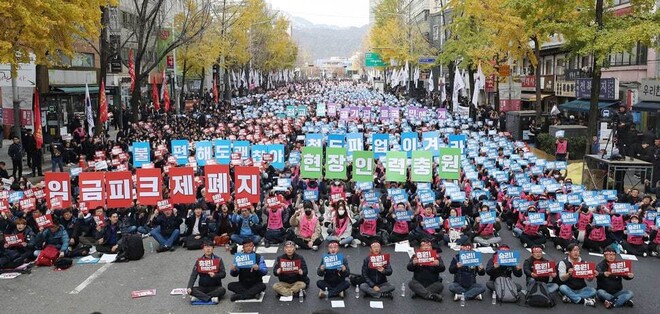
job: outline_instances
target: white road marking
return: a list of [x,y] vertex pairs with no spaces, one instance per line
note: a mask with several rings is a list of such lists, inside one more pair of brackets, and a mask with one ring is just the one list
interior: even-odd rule
[[84,281],[73,290],[68,294],[77,294],[79,293],[91,283],[104,272],[113,264],[109,263],[101,267],[91,275]]

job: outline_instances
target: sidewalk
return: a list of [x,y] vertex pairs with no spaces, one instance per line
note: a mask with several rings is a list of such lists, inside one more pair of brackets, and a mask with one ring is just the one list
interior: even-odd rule
[[[8,152],[9,147],[12,143],[12,139],[2,139],[2,148],[0,148],[0,161],[4,161],[6,164],[6,169],[10,176],[13,170],[11,158],[9,157]],[[42,169],[43,173],[52,172],[51,155],[49,151],[49,145],[44,145],[42,149],[43,153]],[[34,177],[31,170],[27,165],[27,156],[23,156],[23,176],[28,178],[33,184],[40,182],[44,178],[41,176]],[[110,138],[114,140],[119,130],[113,130],[109,132]],[[64,171],[67,172],[71,169],[65,163],[64,167]],[[77,167],[77,163],[76,165],[72,167]]]

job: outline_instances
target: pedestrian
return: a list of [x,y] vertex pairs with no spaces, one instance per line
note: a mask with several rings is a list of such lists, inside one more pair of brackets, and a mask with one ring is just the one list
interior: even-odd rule
[[18,136],[13,136],[13,143],[9,146],[8,153],[12,161],[12,167],[13,169],[12,176],[17,180],[22,177],[22,159],[24,154],[24,150],[22,145]]
[[57,136],[51,144],[50,148],[51,158],[52,172],[56,172],[59,167],[59,172],[63,172],[63,155],[64,149],[62,144],[60,141],[61,137]]
[[[203,246],[203,255],[195,262],[188,282],[187,289],[188,294],[191,295],[191,302],[201,301],[206,303],[211,302],[218,305],[220,297],[225,296],[226,290],[222,285],[222,281],[226,276],[225,267],[221,258],[214,254],[214,249],[213,242],[209,240],[205,240]],[[199,286],[193,286],[199,276]]]

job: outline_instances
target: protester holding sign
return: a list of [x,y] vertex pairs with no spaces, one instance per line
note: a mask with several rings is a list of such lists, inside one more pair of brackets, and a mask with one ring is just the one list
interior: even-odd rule
[[417,297],[438,302],[442,302],[443,298],[441,294],[444,287],[440,275],[445,269],[445,266],[437,252],[432,249],[432,241],[428,238],[422,239],[418,250],[412,256],[407,266],[408,271],[413,272],[413,278],[408,284],[409,288],[414,292],[413,298]]
[[16,267],[33,260],[34,256],[33,255],[35,249],[35,245],[37,241],[37,237],[31,229],[27,227],[27,223],[24,218],[20,218],[15,221],[15,228],[10,234],[4,234],[4,238],[2,242],[8,258],[6,264],[3,266],[10,268]]
[[[328,253],[324,255],[317,270],[317,275],[324,277],[316,282],[319,289],[319,298],[330,298],[340,296],[342,299],[346,290],[350,288],[350,284],[346,279],[350,274],[349,264],[343,254],[339,253],[339,242],[335,240],[328,240]],[[327,297],[325,293],[326,288],[328,292]]]
[[[222,285],[222,280],[226,275],[224,263],[213,251],[213,242],[205,239],[203,246],[204,254],[194,264],[187,287],[188,294],[191,295],[191,302],[197,301],[219,303],[219,299],[226,294],[226,290]],[[199,286],[195,287],[193,285],[199,276]]]
[[[542,215],[541,217],[545,217],[543,213],[537,213],[537,210],[535,206],[529,206],[527,210],[527,214],[522,222],[523,227],[522,232],[520,235],[520,241],[524,248],[528,248],[533,246],[538,245],[545,247],[546,238],[543,232],[547,228],[532,220],[531,217],[535,217],[538,215]],[[546,219],[541,219],[539,220],[543,221]]]
[[555,232],[556,236],[552,240],[557,250],[564,251],[565,253],[567,246],[571,243],[579,243],[575,237],[576,232],[577,234],[577,225],[579,214],[572,212],[562,212],[560,220],[557,224],[557,228],[555,228]]
[[236,258],[230,269],[230,275],[233,277],[238,277],[238,281],[229,283],[226,288],[235,293],[231,297],[231,301],[243,300],[257,298],[260,293],[266,290],[266,286],[263,282],[262,277],[267,274],[268,270],[266,266],[265,261],[261,255],[257,253],[254,253],[255,246],[250,237],[243,239],[243,251],[240,255],[248,257],[251,264],[249,265],[237,265],[237,261]]
[[303,208],[296,211],[290,219],[290,225],[295,228],[294,232],[296,237],[293,240],[297,246],[303,249],[310,249],[317,251],[319,246],[323,240],[321,236],[321,225],[318,218],[313,211],[313,206],[311,201],[305,201],[303,204]]
[[616,251],[611,248],[606,248],[604,254],[604,260],[599,263],[596,267],[598,273],[597,278],[597,293],[598,297],[604,304],[607,309],[618,308],[625,306],[633,307],[633,292],[629,290],[623,290],[622,279],[631,280],[635,277],[631,267],[627,266],[630,261],[616,261]]
[[478,217],[475,218],[475,223],[473,227],[473,241],[478,245],[496,247],[501,243],[502,239],[498,235],[499,230],[501,229],[500,218],[496,216],[496,212],[490,210],[488,206],[482,206]]
[[300,291],[305,289],[309,284],[309,279],[307,275],[308,271],[305,259],[300,255],[296,253],[295,243],[291,241],[286,241],[284,244],[284,254],[276,258],[273,271],[280,281],[280,282],[274,284],[273,289],[278,295],[287,297],[297,295]]
[[354,228],[353,237],[361,242],[362,246],[366,246],[375,243],[384,244],[383,238],[378,235],[378,230],[381,229],[382,224],[380,219],[378,213],[377,209],[370,207],[363,207],[360,213],[359,219],[355,224],[358,228]]
[[288,219],[288,211],[286,211],[284,205],[280,201],[280,197],[271,192],[269,196],[267,197],[265,207],[263,211],[267,217],[267,221],[265,225],[266,229],[264,237],[264,243],[265,247],[270,247],[271,244],[277,244],[285,241],[286,231],[284,224]]
[[451,208],[449,212],[449,216],[444,222],[444,235],[443,237],[446,244],[454,243],[460,246],[470,240],[466,233],[470,230],[469,229],[465,216],[458,216],[456,208]]
[[557,277],[555,263],[552,261],[548,260],[543,257],[543,248],[540,246],[535,246],[531,248],[532,254],[529,258],[524,261],[523,268],[526,278],[527,286],[530,287],[538,282],[546,284],[548,293],[554,293],[559,289],[559,285],[553,282],[556,275]]
[[392,274],[392,269],[389,260],[389,254],[381,254],[381,243],[375,242],[370,245],[371,250],[370,255],[365,258],[362,265],[361,274],[365,281],[359,287],[360,291],[374,298],[386,298],[393,299],[392,291],[396,288],[388,282],[387,277]]
[[[495,291],[495,280],[500,277],[512,278],[512,275],[516,277],[522,277],[523,272],[519,260],[519,252],[511,251],[509,245],[502,245],[498,247],[498,251],[491,257],[487,263],[486,270],[486,274],[490,276],[489,281],[487,281],[486,286],[490,291]],[[521,284],[515,283],[515,284],[519,293],[522,289]]]
[[607,237],[606,230],[606,226],[602,225],[597,225],[594,218],[591,224],[587,226],[587,232],[584,240],[583,247],[591,252],[595,252],[602,253],[605,248],[613,243],[613,240]]
[[258,234],[259,219],[255,213],[251,204],[249,206],[241,209],[239,214],[233,213],[231,219],[232,223],[236,226],[235,233],[231,235],[231,240],[236,244],[244,244],[245,241],[249,239],[253,244],[257,244],[261,241],[261,237]]
[[482,294],[487,290],[482,284],[476,282],[476,277],[485,275],[485,269],[481,266],[480,261],[474,266],[464,265],[461,261],[461,253],[465,252],[469,253],[474,252],[471,243],[466,243],[461,246],[461,251],[452,260],[449,268],[449,272],[454,275],[454,282],[450,284],[448,288],[454,295],[454,301],[459,301],[462,295],[463,295],[466,300],[470,300],[474,299],[479,300],[483,300]]
[[393,200],[390,209],[391,216],[390,214],[387,218],[388,222],[392,227],[392,230],[389,235],[388,242],[391,243],[395,243],[403,241],[413,239],[410,233],[412,229],[412,212],[410,209],[408,204],[400,202],[395,205]]
[[624,232],[626,235],[626,239],[621,244],[626,254],[631,254],[639,256],[648,256],[649,247],[645,242],[649,239],[646,231],[646,226],[639,221],[639,216],[633,214],[628,221],[627,228]]
[[561,282],[559,289],[563,296],[561,300],[565,303],[583,304],[594,307],[596,303],[594,298],[596,295],[596,289],[587,286],[586,280],[592,281],[597,274],[585,275],[578,275],[576,272],[575,265],[579,263],[581,267],[587,264],[582,262],[580,248],[577,244],[571,243],[567,248],[568,256],[557,265],[558,275]]
[[172,207],[164,208],[160,214],[158,209],[155,210],[157,216],[155,216],[151,223],[152,229],[150,233],[159,244],[160,245],[156,252],[175,251],[174,245],[179,242],[180,226],[184,220],[173,214]]
[[328,231],[328,236],[326,240],[331,241],[333,240],[338,241],[341,246],[347,247],[351,245],[355,247],[357,246],[352,236],[353,224],[352,218],[346,209],[346,204],[344,201],[340,201],[334,205],[334,210],[328,211],[329,217],[328,222],[325,223]]
[[40,227],[40,231],[37,235],[37,241],[35,247],[39,249],[34,251],[34,256],[38,257],[42,249],[49,245],[55,246],[60,252],[59,257],[64,257],[68,253],[69,245],[69,240],[68,235],[64,227],[59,224],[59,220],[53,217],[49,226],[44,227]]
[[442,218],[436,214],[432,203],[428,203],[424,208],[414,219],[414,223],[417,227],[413,230],[413,235],[418,242],[422,242],[420,240],[429,238],[433,239],[433,246],[438,252],[442,252],[440,244],[443,239],[442,226]]

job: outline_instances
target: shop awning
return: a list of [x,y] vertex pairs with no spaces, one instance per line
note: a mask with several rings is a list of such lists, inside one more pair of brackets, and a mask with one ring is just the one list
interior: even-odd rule
[[[576,112],[581,112],[588,113],[590,108],[590,100],[587,99],[585,100],[578,99],[578,100],[569,101],[569,102],[559,105],[559,109],[564,110]],[[603,101],[598,101],[598,109],[601,110],[601,109],[615,105],[619,103],[619,101],[613,101],[609,102]]]
[[[536,94],[534,93],[521,93],[521,99],[522,101],[531,102],[535,102],[536,100]],[[552,96],[552,94],[547,94],[542,93],[541,96],[541,98],[542,100],[548,97]]]
[[638,103],[633,105],[632,108],[633,111],[657,112],[660,112],[660,102],[642,101]]
[[[52,92],[56,93],[71,94],[79,94],[84,95],[86,91],[86,87],[84,86],[73,86],[71,87],[57,87],[53,88]],[[90,84],[89,89],[90,94],[98,94],[99,92],[99,87],[95,85],[91,85]]]

